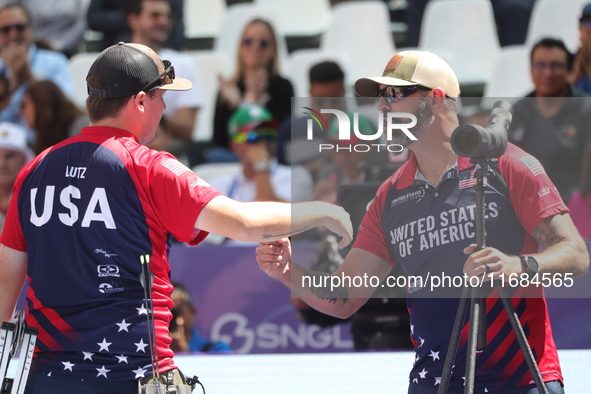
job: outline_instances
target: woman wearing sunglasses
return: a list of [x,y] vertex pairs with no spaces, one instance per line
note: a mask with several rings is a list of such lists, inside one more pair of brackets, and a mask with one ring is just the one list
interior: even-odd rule
[[255,19],[246,26],[243,32],[237,54],[237,64],[235,73],[230,80],[225,80],[220,76],[220,89],[217,100],[214,121],[213,141],[217,147],[228,148],[229,144],[227,125],[232,114],[238,107],[255,104],[266,108],[277,122],[281,122],[289,115],[291,108],[291,98],[294,93],[291,83],[286,79],[281,77],[278,72],[278,56],[276,36],[272,27],[268,22],[260,19]]

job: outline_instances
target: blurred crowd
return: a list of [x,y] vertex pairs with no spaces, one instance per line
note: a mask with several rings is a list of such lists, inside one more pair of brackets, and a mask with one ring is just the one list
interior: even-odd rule
[[[215,83],[218,88],[213,111],[211,140],[197,143],[194,138],[198,118],[205,99],[200,87],[200,71],[188,55],[183,14],[187,0],[61,0],[57,2],[33,0],[0,1],[0,226],[10,200],[12,186],[19,170],[37,154],[80,132],[89,122],[84,109],[75,104],[69,59],[86,48],[85,36],[89,31],[100,32],[99,51],[120,41],[145,44],[173,64],[177,74],[192,81],[195,87],[189,92],[168,92],[165,97],[167,107],[151,148],[171,152],[224,194],[241,201],[269,200],[295,202],[316,199],[335,203],[340,201],[339,193],[350,185],[381,181],[405,160],[405,156],[394,157],[347,151],[324,153],[317,152],[318,143],[353,145],[361,141],[354,135],[350,141],[338,140],[335,122],[328,124],[326,131],[313,122],[315,151],[304,131],[311,118],[291,109],[294,87],[289,75],[282,75],[279,67],[280,49],[278,33],[273,22],[259,17],[248,22],[240,34],[233,65],[234,72],[228,77],[221,69]],[[580,44],[576,53],[571,53],[562,41],[554,37],[543,38],[530,48],[530,74],[534,89],[515,105],[515,112],[509,135],[510,140],[535,156],[542,164],[573,212],[572,216],[584,237],[591,238],[591,103],[591,35],[591,3],[582,8],[579,19]],[[348,114],[353,125],[353,109],[346,106],[354,101],[342,64],[326,58],[306,70],[309,84],[309,110],[313,112],[325,108],[339,109]],[[523,45],[536,0],[491,0],[500,46]],[[418,46],[423,16],[429,0],[386,1],[387,5],[404,3],[406,29],[403,41],[406,46]],[[386,327],[377,327],[374,333],[359,333],[359,349],[372,347],[369,337],[379,331],[388,333],[401,348],[400,337],[408,338],[402,313]],[[359,118],[357,123],[362,134],[374,134],[376,125],[369,116]],[[489,113],[484,107],[465,120],[486,126]],[[196,311],[189,298],[179,322],[194,320]],[[179,331],[182,349],[186,350],[192,338],[196,342],[198,333]],[[335,270],[340,258],[333,253],[332,261],[316,261],[319,269]],[[327,234],[313,233],[325,249],[335,246]],[[299,313],[314,321],[304,305],[295,303]],[[209,243],[221,244],[227,240],[210,236]],[[389,307],[404,309],[403,304]],[[341,2],[331,1],[333,8]]]

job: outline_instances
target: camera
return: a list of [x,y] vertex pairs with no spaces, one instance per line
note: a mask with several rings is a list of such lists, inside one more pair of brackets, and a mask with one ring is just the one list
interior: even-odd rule
[[507,145],[508,131],[513,115],[513,108],[512,104],[506,101],[497,101],[493,105],[488,123],[486,127],[468,124],[457,127],[452,134],[451,139],[452,148],[457,155],[474,159],[487,158],[495,158],[499,157],[505,152]]

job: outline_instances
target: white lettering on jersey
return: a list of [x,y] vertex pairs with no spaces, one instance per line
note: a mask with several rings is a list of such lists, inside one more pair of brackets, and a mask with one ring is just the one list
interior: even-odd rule
[[[82,227],[90,227],[91,222],[96,221],[103,222],[107,229],[116,229],[116,225],[111,211],[105,188],[95,188],[84,214],[81,224]],[[63,207],[68,209],[69,213],[59,213],[57,218],[65,225],[72,226],[78,221],[79,215],[79,209],[71,199],[81,199],[81,191],[74,186],[69,185],[60,192],[60,202]],[[40,227],[47,223],[51,219],[53,212],[53,204],[55,192],[55,185],[48,185],[46,188],[42,216],[37,215],[35,202],[38,189],[36,188],[31,189],[31,215],[30,220],[35,226]]]
[[84,179],[85,177],[84,175],[87,169],[86,167],[74,167],[66,166],[65,175],[65,177],[77,178]]
[[67,226],[71,226],[78,220],[79,212],[77,207],[71,200],[71,198],[80,199],[81,195],[80,190],[74,186],[69,186],[64,188],[60,194],[60,202],[64,207],[69,209],[70,213],[69,215],[66,213],[60,213],[58,216],[61,222]]
[[[82,221],[82,227],[89,227],[92,220],[93,221],[103,221],[107,229],[117,229],[111,212],[106,193],[105,188],[96,188],[92,196]],[[97,205],[100,205],[100,212],[95,212]]]
[[45,224],[50,220],[52,214],[54,194],[55,190],[55,186],[49,184],[46,189],[43,212],[42,216],[38,216],[36,212],[36,208],[35,201],[36,200],[37,188],[31,189],[31,215],[30,219],[31,223],[38,227],[40,227]]

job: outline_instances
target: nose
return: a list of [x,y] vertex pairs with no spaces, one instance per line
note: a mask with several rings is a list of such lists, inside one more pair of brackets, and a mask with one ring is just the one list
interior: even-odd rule
[[385,112],[389,111],[391,108],[391,103],[388,103],[384,97],[379,97],[377,107],[378,111]]

